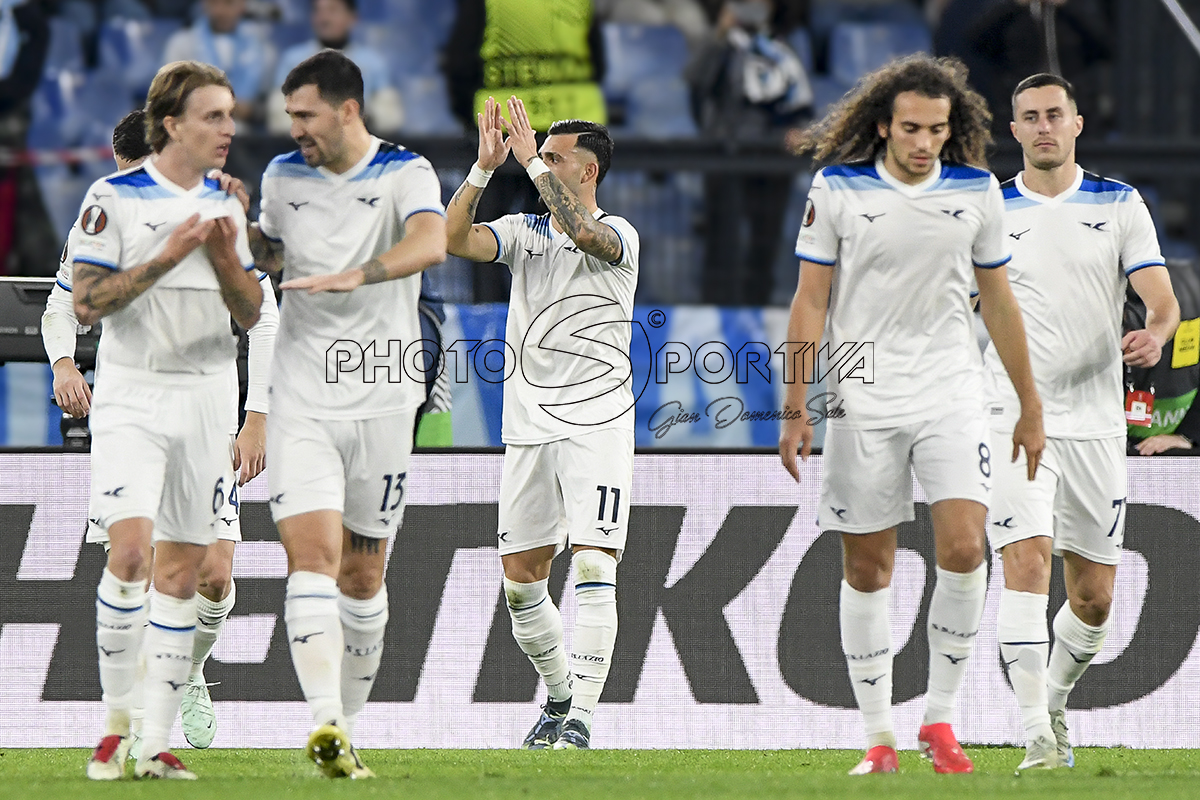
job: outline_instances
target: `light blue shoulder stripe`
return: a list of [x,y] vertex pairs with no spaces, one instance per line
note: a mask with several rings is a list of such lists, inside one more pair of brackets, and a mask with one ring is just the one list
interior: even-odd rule
[[863,173],[855,174],[832,174],[826,173],[825,177],[828,187],[832,190],[849,190],[862,191],[890,189],[890,185],[876,175]]
[[270,163],[264,173],[264,178],[282,178],[305,179],[323,180],[326,178],[317,169],[310,167],[303,163],[299,164],[289,161],[275,160]]
[[170,199],[176,196],[166,188],[153,183],[140,185],[124,183],[112,184],[118,196],[127,199],[152,200]]
[[1064,201],[1065,203],[1074,204],[1097,205],[1108,205],[1131,201],[1135,198],[1133,191],[1129,188],[1125,189],[1098,191],[1078,191]]
[[1019,194],[1012,197],[1006,197],[1004,201],[1004,207],[1006,211],[1014,211],[1038,205],[1037,202]]

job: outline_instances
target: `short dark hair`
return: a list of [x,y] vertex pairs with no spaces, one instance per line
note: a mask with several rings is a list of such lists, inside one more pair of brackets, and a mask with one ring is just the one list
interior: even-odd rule
[[1028,90],[1050,86],[1056,86],[1062,88],[1073,108],[1077,109],[1077,104],[1075,92],[1073,85],[1063,77],[1049,73],[1036,73],[1019,82],[1013,91],[1011,99],[1013,113],[1016,117],[1016,107],[1017,97],[1022,93]]
[[577,134],[576,145],[588,150],[596,157],[599,170],[597,180],[597,186],[603,180],[610,166],[614,143],[611,135],[604,125],[594,122],[576,119],[555,121],[549,128],[548,135]]
[[364,107],[364,85],[361,71],[355,63],[338,50],[326,49],[304,60],[290,71],[282,85],[281,91],[286,96],[306,85],[315,85],[322,100],[336,108],[347,100],[356,100],[361,113]]
[[151,154],[151,149],[146,140],[145,115],[144,109],[136,109],[125,116],[114,128],[112,139],[112,146],[114,155],[126,161],[137,161],[147,157]]

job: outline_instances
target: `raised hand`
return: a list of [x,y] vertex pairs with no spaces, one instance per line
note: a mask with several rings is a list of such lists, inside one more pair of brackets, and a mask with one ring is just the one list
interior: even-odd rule
[[172,266],[176,265],[207,240],[214,227],[214,220],[201,221],[198,213],[191,216],[172,231],[162,252],[159,257]]
[[507,102],[509,114],[508,125],[509,136],[508,141],[514,155],[522,167],[527,167],[532,160],[538,156],[537,142],[526,111],[522,101],[515,96],[511,96]]
[[478,164],[481,169],[491,171],[503,164],[510,152],[510,140],[504,137],[505,123],[500,111],[500,104],[490,96],[485,103],[485,110],[477,115],[479,134]]

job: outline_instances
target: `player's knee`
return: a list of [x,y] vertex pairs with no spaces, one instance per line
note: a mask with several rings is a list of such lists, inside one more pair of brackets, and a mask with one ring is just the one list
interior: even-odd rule
[[975,570],[984,560],[984,545],[981,537],[967,536],[959,536],[952,541],[938,547],[938,566],[952,572],[966,573]]
[[1044,594],[1048,589],[1051,570],[1051,563],[1048,553],[1022,542],[1016,542],[1003,548],[1002,553],[1002,565],[1005,583],[1005,587],[1011,590]]
[[362,568],[360,569],[345,569],[339,577],[338,584],[341,592],[351,598],[363,600],[374,597],[380,590],[383,584],[383,577],[382,572],[372,569]]
[[215,573],[202,570],[199,580],[197,592],[215,603],[223,600],[228,594],[232,582],[231,575],[223,570]]
[[118,578],[123,581],[134,581],[148,579],[151,566],[151,553],[145,552],[143,548],[132,543],[127,542],[113,545],[108,552],[108,569]]
[[1097,627],[1103,624],[1108,618],[1111,609],[1112,597],[1112,589],[1102,585],[1097,586],[1077,585],[1075,589],[1075,596],[1071,598],[1071,609],[1081,621],[1090,626]]
[[873,592],[878,591],[890,585],[892,561],[888,554],[857,549],[853,552],[847,552],[844,557],[844,576],[847,583],[856,590],[862,592]]

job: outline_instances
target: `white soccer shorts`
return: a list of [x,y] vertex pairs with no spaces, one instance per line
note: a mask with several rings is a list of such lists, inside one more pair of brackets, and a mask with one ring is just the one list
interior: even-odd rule
[[1025,454],[1023,450],[1016,463],[1011,463],[1011,432],[992,432],[993,448],[1001,456],[994,460],[994,494],[988,526],[989,541],[995,550],[1013,542],[1038,536],[1054,537],[1054,553],[1074,552],[1096,563],[1114,565],[1120,562],[1125,522],[1125,507],[1127,492],[1127,470],[1124,437],[1093,440],[1076,440],[1049,438],[1034,481],[1027,481]]
[[228,429],[228,382],[225,375],[164,377],[155,375],[156,383],[138,379],[145,374],[106,364],[96,386],[90,422],[92,432],[90,514],[97,527],[106,528],[126,518],[148,518],[154,522],[154,540],[208,545],[217,538],[217,516],[227,502],[231,484],[231,456]]
[[849,430],[830,423],[827,429],[822,458],[823,475],[818,522],[820,530],[856,534],[875,533],[914,519],[912,473],[917,477],[930,504],[949,499],[971,499],[988,506],[995,458],[991,451],[983,407],[953,410],[942,417],[887,429]]
[[585,545],[618,551],[618,559],[625,548],[632,486],[634,438],[632,431],[624,428],[608,428],[543,444],[507,446],[503,466],[498,517],[498,549],[501,556],[552,545],[560,552],[566,545]]
[[333,510],[341,513],[344,527],[363,536],[382,539],[395,533],[403,518],[405,487],[413,441],[416,408],[396,414],[362,420],[321,420],[272,411],[268,416],[267,463],[271,512],[275,521],[318,510]]

